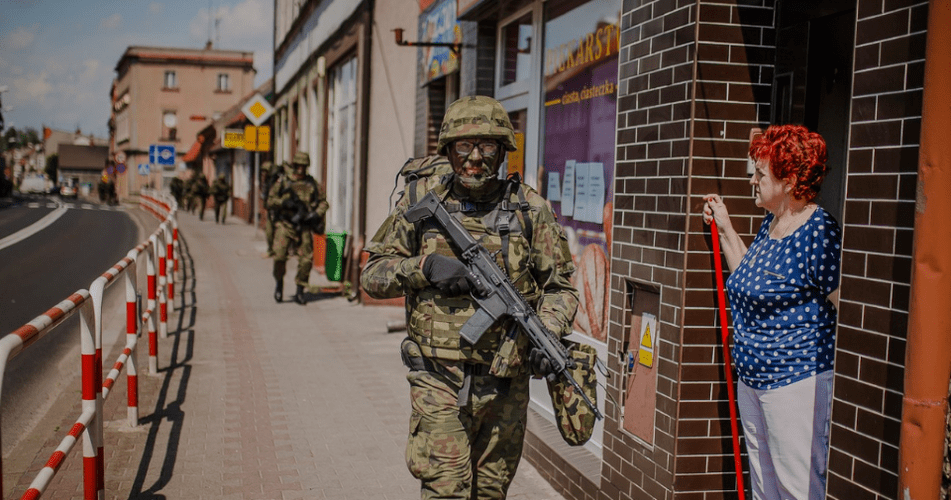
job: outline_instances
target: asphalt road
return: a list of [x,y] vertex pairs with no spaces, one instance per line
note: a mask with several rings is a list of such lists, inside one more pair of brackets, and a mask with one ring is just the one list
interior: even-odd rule
[[[54,306],[79,289],[88,289],[91,283],[143,240],[157,225],[144,230],[125,209],[78,200],[61,202],[67,209],[57,220],[29,237],[0,250],[0,335],[8,334]],[[11,449],[21,435],[39,420],[57,395],[65,390],[76,389],[68,386],[79,371],[79,316],[74,316],[9,362],[4,376],[0,406],[2,410],[2,428],[0,432],[4,453]],[[27,228],[55,210],[55,198],[38,197],[0,208],[0,240]],[[120,306],[124,298],[124,287],[114,286],[107,290],[105,303]],[[106,352],[118,334],[104,331],[103,344]]]

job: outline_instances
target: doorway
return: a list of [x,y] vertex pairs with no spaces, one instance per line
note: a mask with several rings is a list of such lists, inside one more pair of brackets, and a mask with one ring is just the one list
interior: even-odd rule
[[777,18],[777,48],[773,87],[771,124],[800,124],[821,134],[827,143],[829,171],[816,202],[841,222],[843,217],[845,169],[848,156],[848,136],[850,120],[851,86],[854,46],[855,2],[836,0],[787,1],[779,3]]

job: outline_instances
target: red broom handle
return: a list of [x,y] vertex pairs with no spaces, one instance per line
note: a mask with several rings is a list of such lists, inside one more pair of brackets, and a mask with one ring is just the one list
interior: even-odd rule
[[740,500],[745,500],[745,491],[739,441],[736,399],[733,379],[731,357],[729,349],[729,342],[727,322],[726,305],[718,229],[715,220],[710,220],[716,276],[722,348],[729,400],[734,461],[736,474],[738,495]]

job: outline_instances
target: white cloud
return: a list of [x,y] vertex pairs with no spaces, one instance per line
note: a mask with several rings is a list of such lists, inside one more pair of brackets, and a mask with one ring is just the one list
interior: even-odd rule
[[31,26],[26,26],[18,27],[8,34],[3,41],[3,47],[12,50],[16,50],[25,48],[29,46],[33,43],[38,32],[40,25],[36,23]]
[[111,14],[112,15],[102,19],[100,22],[99,27],[103,29],[113,30],[121,26],[123,20],[122,15],[118,13]]
[[54,90],[54,86],[52,82],[49,74],[44,71],[39,73],[22,73],[13,78],[10,85],[10,96],[15,98],[13,104],[23,107],[25,105],[43,105]]
[[215,42],[215,48],[254,52],[254,65],[259,74],[255,86],[260,84],[271,75],[273,54],[271,38],[273,27],[273,2],[269,0],[243,0],[234,5],[218,7],[214,12],[214,19],[218,20],[217,31],[212,20],[211,24],[208,9],[202,9],[189,24],[190,37],[194,43],[203,43],[210,38]]

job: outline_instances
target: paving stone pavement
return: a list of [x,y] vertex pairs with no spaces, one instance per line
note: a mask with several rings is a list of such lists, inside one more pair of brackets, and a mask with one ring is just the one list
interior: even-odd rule
[[[387,333],[386,322],[403,320],[402,308],[359,305],[339,296],[317,296],[304,307],[288,300],[278,305],[272,298],[271,260],[265,259],[263,233],[232,217],[224,226],[186,213],[178,216],[183,254],[180,274],[176,279],[176,310],[169,313],[169,337],[159,341],[159,373],[148,376],[147,346],[143,340],[138,350],[140,418],[134,429],[126,420],[124,374],[105,403],[105,499],[418,499],[420,487],[405,468],[404,453],[409,413],[408,387],[397,350],[404,333]],[[4,461],[4,498],[22,495],[81,412],[78,393],[59,400],[30,436],[25,437]],[[82,448],[79,442],[45,492],[44,498],[82,499]],[[561,496],[523,459],[508,496],[513,500],[562,500]],[[121,349],[119,345],[104,348],[104,366],[111,367]],[[293,259],[286,278],[285,298],[293,294]]]

